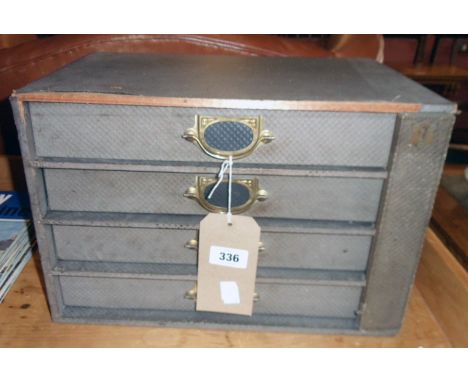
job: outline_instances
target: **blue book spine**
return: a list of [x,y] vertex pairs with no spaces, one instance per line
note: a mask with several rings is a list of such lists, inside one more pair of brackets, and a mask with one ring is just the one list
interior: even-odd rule
[[31,215],[29,199],[27,194],[21,194],[16,192],[12,192],[0,191],[0,220],[27,220],[31,219]]

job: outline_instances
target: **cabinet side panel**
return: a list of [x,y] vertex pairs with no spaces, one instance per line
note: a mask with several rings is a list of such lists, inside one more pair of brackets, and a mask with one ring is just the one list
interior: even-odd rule
[[400,116],[390,174],[387,183],[373,254],[369,263],[367,288],[363,299],[362,312],[360,323],[361,330],[366,331],[400,328],[410,289],[412,285],[429,219],[444,163],[454,118],[451,114],[422,113],[420,114],[405,114]]
[[47,198],[42,170],[32,166],[31,161],[35,159],[35,149],[28,109],[28,104],[20,101],[15,97],[11,97],[10,100],[18,133],[24,168],[27,184],[37,242],[40,253],[41,264],[48,296],[49,307],[53,318],[55,319],[59,317],[62,306],[60,293],[58,284],[50,274],[50,270],[54,267],[55,260],[53,237],[50,226],[46,226],[40,222],[47,210]]

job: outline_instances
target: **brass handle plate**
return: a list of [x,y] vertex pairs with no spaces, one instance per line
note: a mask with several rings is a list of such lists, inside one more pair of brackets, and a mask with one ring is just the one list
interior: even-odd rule
[[[227,181],[223,181],[215,192],[211,201],[206,198],[212,187],[216,184],[218,178],[201,176],[197,176],[194,186],[189,187],[184,194],[184,196],[195,200],[204,208],[208,211],[218,213],[227,211],[227,195],[225,201],[222,192],[223,187],[227,188]],[[255,201],[263,201],[267,199],[268,195],[266,191],[259,188],[258,179],[238,179],[232,181],[233,201],[231,210],[233,214],[241,213],[249,209]],[[221,192],[220,196],[218,199],[216,194]]]
[[186,140],[197,144],[206,154],[218,159],[227,159],[231,155],[233,159],[237,159],[245,157],[252,153],[261,143],[266,144],[272,142],[275,138],[271,131],[263,129],[261,117],[237,117],[233,118],[208,116],[197,116],[195,126],[186,130],[182,136]]

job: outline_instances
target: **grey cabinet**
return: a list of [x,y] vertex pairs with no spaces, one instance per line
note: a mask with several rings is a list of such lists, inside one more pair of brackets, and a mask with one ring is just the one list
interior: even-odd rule
[[[319,331],[388,334],[396,332],[400,327],[444,161],[455,112],[454,105],[382,65],[368,60],[205,56],[171,56],[102,53],[90,55],[14,93],[11,100],[15,112],[52,317],[58,321],[145,324],[235,329]],[[225,212],[227,201],[225,184],[218,188],[212,201],[205,198],[214,184],[222,157],[234,156],[233,211],[255,217],[262,229],[256,286],[257,296],[252,317],[195,311],[194,297],[197,273],[197,239],[199,222],[208,211]]]

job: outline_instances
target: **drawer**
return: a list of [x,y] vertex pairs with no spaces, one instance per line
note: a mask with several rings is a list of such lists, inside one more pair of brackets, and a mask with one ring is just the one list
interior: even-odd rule
[[[67,211],[80,211],[136,213],[183,214],[204,214],[208,211],[202,207],[195,201],[184,197],[187,188],[196,182],[193,174],[111,171],[44,169],[44,174],[49,206],[50,210]],[[382,179],[337,178],[327,177],[299,177],[261,176],[259,180],[260,187],[268,192],[268,197],[266,201],[254,203],[248,210],[249,215],[257,217],[375,222],[383,183]],[[236,195],[233,195],[233,207],[235,207]],[[227,194],[225,198],[227,205]]]
[[186,141],[181,137],[188,128],[194,127],[196,115],[232,117],[261,117],[263,128],[271,131],[275,138],[273,143],[260,146],[242,161],[250,164],[337,166],[386,168],[390,151],[395,123],[395,114],[259,110],[248,110],[108,105],[99,105],[56,103],[33,103],[29,106],[37,157],[83,158],[101,160],[124,160],[188,162],[206,162],[214,161],[195,144]]
[[[197,238],[197,230],[191,230],[105,227],[67,226],[53,226],[55,246],[59,260],[73,261],[143,263],[180,264],[197,265],[197,254],[195,250],[189,250],[183,247],[189,240]],[[265,251],[260,253],[258,263],[260,267],[305,269],[365,271],[372,237],[361,235],[347,235],[262,232],[261,238]]]
[[[194,287],[195,282],[191,280],[143,279],[69,276],[58,276],[64,305],[70,307],[86,307],[120,309],[144,309],[149,310],[186,311],[191,312],[195,310],[195,301],[184,298],[185,293]],[[260,299],[254,304],[254,314],[284,315],[353,318],[357,310],[362,290],[362,286],[348,285],[324,285],[308,283],[298,284],[278,284],[259,280],[255,286]]]
[[197,236],[197,230],[153,229],[143,228],[96,227],[76,226],[57,226],[52,228],[58,260],[101,262],[148,263],[177,264],[185,264],[196,265],[196,252],[184,248],[185,243]]

